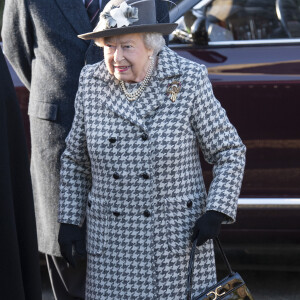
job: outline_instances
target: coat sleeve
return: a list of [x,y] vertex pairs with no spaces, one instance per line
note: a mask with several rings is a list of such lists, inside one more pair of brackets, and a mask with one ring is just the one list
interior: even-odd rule
[[226,222],[234,222],[235,220],[238,200],[244,171],[245,161],[245,153],[246,149],[238,135],[236,130],[233,125],[229,122],[225,111],[221,106],[219,102],[214,96],[211,84],[209,80],[206,67],[201,66],[201,70],[198,85],[198,91],[193,104],[192,125],[196,133],[200,147],[203,153],[205,159],[208,163],[213,164],[213,178],[208,193],[206,204],[206,210],[214,210],[223,213],[228,217]]
[[86,210],[86,205],[89,192],[91,188],[92,179],[90,162],[87,145],[85,130],[84,103],[83,101],[85,69],[89,66],[85,66],[81,72],[79,83],[79,87],[76,95],[75,104],[75,114],[72,127],[66,139],[66,148],[62,155],[61,160],[60,183],[60,193],[58,217],[58,222],[72,224],[81,226],[85,218]]
[[26,87],[30,90],[31,78],[31,67],[34,56],[33,50],[34,48],[34,29],[26,1],[27,0],[10,0],[5,2],[3,18],[2,36],[3,42],[3,51],[19,77]]

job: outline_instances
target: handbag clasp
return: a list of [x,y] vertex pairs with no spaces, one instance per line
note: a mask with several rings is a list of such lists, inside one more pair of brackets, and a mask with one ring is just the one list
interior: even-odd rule
[[225,292],[224,292],[221,294],[218,293],[218,289],[219,289],[223,286],[218,286],[214,291],[210,291],[207,295],[208,296],[212,294],[214,295],[214,298],[211,300],[215,300],[218,299],[216,298],[225,294]]

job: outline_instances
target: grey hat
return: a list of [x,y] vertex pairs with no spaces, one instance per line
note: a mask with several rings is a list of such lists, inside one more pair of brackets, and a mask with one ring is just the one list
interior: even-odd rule
[[86,40],[114,36],[123,34],[153,32],[160,33],[164,35],[168,35],[177,27],[177,23],[157,23],[156,16],[155,0],[112,0],[107,3],[100,15],[100,19],[93,32],[78,35],[79,38]]

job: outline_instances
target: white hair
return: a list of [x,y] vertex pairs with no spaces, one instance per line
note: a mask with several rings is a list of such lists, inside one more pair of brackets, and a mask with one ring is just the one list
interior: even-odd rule
[[144,33],[143,35],[144,43],[146,48],[149,49],[153,50],[153,52],[154,56],[158,54],[163,48],[165,45],[165,40],[162,35],[162,34],[152,32],[154,33]]
[[[145,47],[150,50],[153,50],[153,54],[154,56],[158,54],[163,48],[165,45],[165,41],[162,35],[163,34],[152,32],[148,33],[142,33],[142,35]],[[100,47],[104,47],[105,39],[106,38],[96,38],[95,40],[95,44]]]

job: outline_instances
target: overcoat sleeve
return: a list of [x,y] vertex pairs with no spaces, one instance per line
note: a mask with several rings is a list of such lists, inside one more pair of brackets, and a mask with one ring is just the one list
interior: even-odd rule
[[75,114],[72,127],[66,139],[66,148],[62,155],[61,160],[60,183],[60,193],[59,206],[58,221],[61,223],[67,223],[81,226],[85,218],[87,198],[90,190],[92,181],[90,161],[87,147],[85,131],[84,102],[83,103],[85,69],[89,66],[85,66],[81,72],[78,89],[75,100]]
[[2,36],[3,42],[3,51],[19,77],[26,87],[30,90],[31,78],[31,67],[34,56],[33,50],[34,46],[34,28],[31,19],[26,0],[10,0],[5,2],[3,18]]
[[210,186],[206,203],[206,210],[214,210],[223,213],[228,217],[226,222],[231,222],[235,221],[237,205],[244,171],[245,161],[245,153],[246,149],[238,135],[236,130],[233,125],[229,122],[225,111],[221,106],[219,102],[214,96],[211,84],[209,80],[206,67],[202,66],[198,87],[198,93],[194,100],[192,118],[192,125],[195,131],[202,151],[205,159],[208,163],[213,164],[213,179]]

